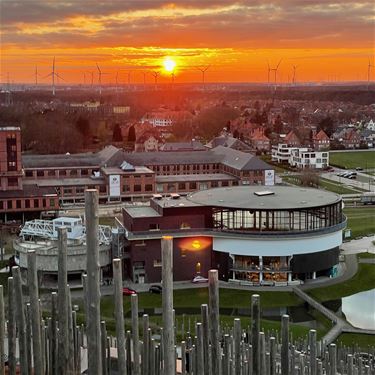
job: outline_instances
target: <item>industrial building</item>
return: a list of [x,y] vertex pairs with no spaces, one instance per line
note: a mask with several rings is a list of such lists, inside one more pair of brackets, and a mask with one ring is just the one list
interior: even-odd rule
[[41,212],[53,212],[59,209],[61,205],[68,204],[83,203],[85,189],[94,188],[98,190],[100,203],[149,199],[155,193],[169,194],[174,193],[185,194],[210,188],[243,185],[274,185],[274,169],[254,155],[225,147],[218,146],[208,151],[164,152],[150,152],[128,153],[113,146],[108,146],[98,152],[93,153],[41,155],[21,154],[21,145],[20,128],[8,128],[0,130],[0,157],[1,163],[0,218],[3,222],[12,219],[23,221],[40,217]]

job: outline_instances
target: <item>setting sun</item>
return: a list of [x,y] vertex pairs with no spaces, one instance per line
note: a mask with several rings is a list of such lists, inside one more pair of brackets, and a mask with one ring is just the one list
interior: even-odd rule
[[164,69],[168,72],[173,72],[176,66],[176,62],[170,58],[166,58],[163,62]]

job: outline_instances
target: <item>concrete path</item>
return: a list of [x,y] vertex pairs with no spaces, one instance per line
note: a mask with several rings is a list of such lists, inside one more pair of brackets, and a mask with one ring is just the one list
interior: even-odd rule
[[360,334],[368,334],[375,335],[375,330],[367,330],[356,328],[352,326],[345,320],[339,317],[334,313],[330,310],[314,299],[303,291],[299,287],[295,287],[293,290],[295,294],[306,302],[315,309],[321,313],[335,325],[326,334],[322,339],[322,343],[326,346],[332,343],[337,339],[340,334],[344,332]]
[[[345,255],[362,253],[363,252],[368,252],[374,254],[375,254],[375,246],[373,242],[374,240],[375,242],[375,236],[368,236],[357,240],[352,240],[348,242],[344,242],[341,246],[342,251]],[[374,221],[375,223],[375,219],[374,217]]]

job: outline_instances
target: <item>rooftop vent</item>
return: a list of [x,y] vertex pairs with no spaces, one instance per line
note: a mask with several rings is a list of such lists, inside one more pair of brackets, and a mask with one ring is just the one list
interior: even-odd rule
[[267,190],[263,190],[263,191],[254,192],[255,195],[258,196],[266,196],[272,195],[276,194],[272,191]]
[[159,200],[163,199],[162,198],[162,195],[160,194],[153,194],[153,198]]
[[123,171],[135,171],[135,170],[134,166],[127,162],[128,161],[123,161],[123,162],[120,167]]
[[179,199],[180,197],[180,195],[176,193],[171,193],[170,196],[172,199]]

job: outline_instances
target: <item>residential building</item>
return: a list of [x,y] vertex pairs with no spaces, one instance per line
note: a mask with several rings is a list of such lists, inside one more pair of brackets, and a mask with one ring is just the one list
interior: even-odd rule
[[329,163],[329,153],[326,151],[315,151],[311,149],[305,148],[296,148],[291,150],[291,153],[289,159],[289,163],[292,167],[296,167],[299,169],[309,169],[307,168],[316,169],[323,169],[328,167]]
[[322,169],[326,168],[329,164],[329,153],[325,151],[314,151],[308,148],[301,148],[295,147],[285,144],[280,144],[272,147],[272,161],[279,163],[289,164],[291,166],[302,169],[307,168]]
[[330,146],[330,140],[328,136],[324,131],[325,130],[320,130],[317,134],[313,134],[313,140],[312,138],[313,144],[314,151],[315,150],[328,150]]

